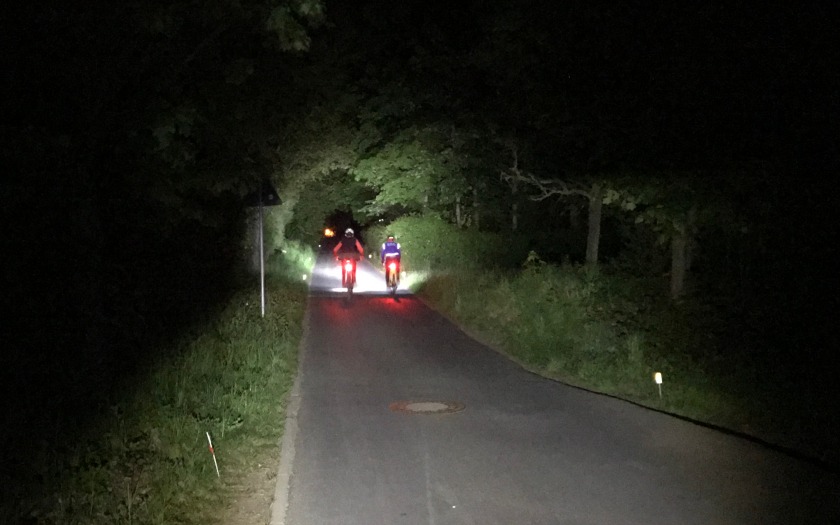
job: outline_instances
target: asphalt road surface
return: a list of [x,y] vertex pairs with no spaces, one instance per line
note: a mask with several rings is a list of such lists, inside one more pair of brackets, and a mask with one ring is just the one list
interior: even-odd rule
[[840,481],[837,474],[736,437],[608,397],[583,391],[530,374],[499,354],[478,343],[404,290],[392,298],[385,293],[384,278],[365,262],[360,266],[358,291],[349,302],[341,293],[338,266],[330,260],[321,260],[313,276],[300,373],[291,404],[272,525],[339,525],[560,524],[570,525],[743,524],[840,524]]

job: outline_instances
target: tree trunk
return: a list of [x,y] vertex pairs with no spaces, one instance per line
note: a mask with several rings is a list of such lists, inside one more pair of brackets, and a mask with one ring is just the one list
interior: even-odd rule
[[511,209],[511,227],[513,232],[517,231],[518,225],[518,208],[517,203],[513,203]]
[[572,203],[568,208],[569,216],[569,224],[571,229],[576,232],[579,228],[580,224],[580,210],[578,206]]
[[603,198],[601,184],[595,183],[590,190],[588,210],[588,229],[586,253],[586,264],[590,266],[595,266],[598,262],[598,257],[602,212],[602,204]]
[[696,220],[696,207],[692,207],[687,213],[682,227],[677,229],[672,238],[672,252],[671,271],[670,294],[672,299],[677,299],[685,292],[685,284],[687,273],[691,267],[694,224]]
[[692,268],[692,265],[697,245],[695,235],[694,236],[695,229],[697,210],[695,205],[688,211],[687,222],[686,258],[686,265],[685,263],[686,272],[690,272]]
[[258,275],[260,271],[261,252],[260,251],[260,234],[259,230],[260,224],[259,210],[256,208],[250,208],[248,211],[249,235],[250,256],[248,269],[253,274]]
[[514,181],[511,186],[512,201],[511,208],[511,230],[515,232],[518,226],[518,206],[516,201],[518,192],[516,182]]
[[672,252],[671,268],[670,293],[672,299],[677,299],[682,295],[684,291],[686,268],[686,254],[687,236],[686,231],[682,230],[674,233],[671,244]]
[[476,230],[480,229],[480,203],[477,188],[473,188],[473,220]]

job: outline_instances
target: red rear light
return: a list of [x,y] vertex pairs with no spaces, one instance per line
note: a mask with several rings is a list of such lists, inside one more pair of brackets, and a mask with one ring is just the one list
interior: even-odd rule
[[388,266],[391,271],[395,271],[397,266],[395,262],[393,262],[388,265],[390,266]]
[[347,261],[344,266],[346,271],[350,272],[350,270],[351,272],[353,267],[352,263],[353,262]]

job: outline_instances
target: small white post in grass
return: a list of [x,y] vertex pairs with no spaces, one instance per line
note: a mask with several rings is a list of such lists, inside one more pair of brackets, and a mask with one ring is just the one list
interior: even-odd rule
[[209,450],[213,459],[215,468],[217,475],[217,477],[220,477],[220,474],[219,469],[214,450],[209,432],[206,432],[207,440],[208,438]]
[[655,372],[654,377],[654,381],[658,386],[660,400],[662,397],[662,376],[661,372]]

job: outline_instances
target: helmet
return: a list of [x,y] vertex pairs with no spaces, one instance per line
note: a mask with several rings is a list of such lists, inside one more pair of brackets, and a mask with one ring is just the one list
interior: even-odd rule
[[345,236],[348,237],[353,237],[354,235],[354,230],[351,228],[347,228],[345,231]]
[[387,241],[394,241],[395,239],[394,235],[393,234],[389,234],[387,237]]

